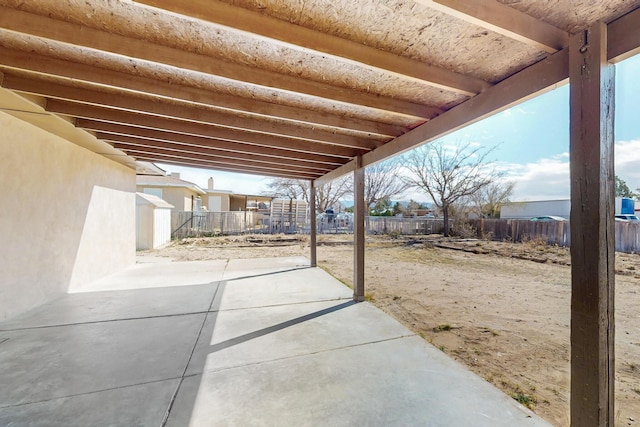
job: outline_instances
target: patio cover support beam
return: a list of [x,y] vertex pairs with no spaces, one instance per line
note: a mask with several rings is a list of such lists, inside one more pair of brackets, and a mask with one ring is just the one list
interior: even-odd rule
[[494,0],[476,0],[472,1],[460,0],[417,0],[426,5],[439,11],[503,35],[549,53],[554,53],[568,45],[568,33],[511,7]]
[[354,275],[353,288],[354,292],[353,297],[354,301],[360,302],[365,300],[364,279],[365,253],[365,228],[364,224],[365,216],[365,181],[364,176],[365,170],[362,165],[362,156],[355,157],[354,184]]
[[568,78],[568,49],[563,49],[497,84],[478,95],[431,120],[400,136],[363,156],[363,166],[368,166],[414,148],[424,143],[429,142],[518,104],[532,98],[553,88]]
[[607,26],[598,22],[588,30],[572,36],[570,43],[570,112],[571,232],[572,239],[571,250],[572,288],[571,305],[571,425],[577,427],[614,426],[614,249],[614,129],[614,68],[607,60]]
[[316,224],[316,189],[314,180],[310,180],[310,244],[310,267],[317,267],[317,247]]

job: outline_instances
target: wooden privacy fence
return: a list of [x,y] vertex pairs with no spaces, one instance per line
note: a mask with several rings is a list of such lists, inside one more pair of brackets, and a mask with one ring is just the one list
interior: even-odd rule
[[[468,222],[477,230],[479,238],[520,242],[528,240],[541,240],[548,244],[555,244],[570,247],[570,221],[550,221],[546,222],[508,219],[475,219]],[[615,243],[616,251],[633,253],[640,252],[640,223],[615,221]]]
[[365,228],[368,233],[377,234],[399,234],[403,235],[424,234],[433,234],[442,233],[444,229],[444,222],[442,219],[426,218],[411,218],[389,217],[378,217],[370,216],[365,218]]

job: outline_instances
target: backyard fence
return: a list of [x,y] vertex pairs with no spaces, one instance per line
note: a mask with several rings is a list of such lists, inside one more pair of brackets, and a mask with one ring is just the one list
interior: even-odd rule
[[171,215],[171,222],[172,238],[198,237],[220,235],[228,235],[248,233],[264,233],[269,231],[269,215],[265,214],[248,211],[218,212],[207,212],[199,211],[195,212],[187,211],[173,211]]
[[444,219],[424,218],[385,217],[373,216],[365,217],[365,228],[368,233],[377,234],[421,235],[436,234],[444,232]]
[[[171,222],[172,238],[200,237],[220,235],[229,235],[251,233],[283,233],[287,234],[298,233],[308,234],[310,227],[308,219],[308,215],[304,215],[299,212],[272,212],[272,214],[240,211],[226,212],[207,212],[173,211],[171,215]],[[442,233],[444,226],[443,219],[423,218],[375,217],[365,217],[365,229],[367,233],[376,234],[419,235]],[[317,216],[316,229],[317,233],[353,233],[353,217],[348,214],[340,214],[330,217],[325,214]]]
[[[479,238],[520,242],[530,240],[541,240],[548,244],[570,247],[570,221],[538,221],[507,219],[475,219],[468,222],[476,229]],[[633,222],[615,221],[615,250],[629,253],[640,252],[640,223]]]

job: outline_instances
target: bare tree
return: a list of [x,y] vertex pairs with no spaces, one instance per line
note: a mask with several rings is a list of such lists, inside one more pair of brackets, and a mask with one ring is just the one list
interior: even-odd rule
[[[316,188],[316,209],[322,213],[330,207],[337,206],[340,200],[352,193],[352,180],[350,176],[346,176]],[[303,200],[310,203],[310,181],[306,180],[282,178],[274,178],[266,186],[271,190],[267,192],[272,196]]]
[[375,164],[366,168],[365,173],[365,204],[368,209],[375,205],[375,204],[384,200],[390,200],[392,197],[397,196],[404,192],[409,186],[405,181],[400,178],[401,165],[398,158],[396,158]]
[[495,181],[481,188],[476,192],[470,196],[470,200],[473,212],[481,218],[497,218],[499,217],[502,204],[508,202],[512,194],[515,187],[515,182],[505,182]]
[[309,186],[309,181],[285,178],[276,178],[268,182],[267,186],[270,190],[266,192],[271,196],[283,198],[305,200],[308,202]]
[[[378,202],[399,195],[407,188],[408,184],[399,178],[400,168],[398,160],[393,159],[367,167],[365,171],[365,203],[368,209]],[[316,208],[322,212],[331,207],[337,206],[340,200],[349,195],[353,194],[353,177],[349,175],[316,188]],[[279,178],[274,178],[266,186],[271,190],[267,192],[272,196],[294,199],[300,199],[309,202],[310,182],[306,180]]]
[[437,141],[417,148],[407,154],[405,166],[409,173],[405,180],[410,186],[423,190],[431,197],[435,205],[442,211],[444,220],[445,236],[449,236],[449,209],[452,204],[464,197],[470,196],[499,178],[499,173],[484,161],[492,150],[484,150],[479,146],[475,146],[469,142],[450,145]]

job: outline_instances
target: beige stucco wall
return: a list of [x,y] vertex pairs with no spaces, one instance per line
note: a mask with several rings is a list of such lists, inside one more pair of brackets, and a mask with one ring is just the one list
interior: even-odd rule
[[0,222],[0,320],[10,317],[104,276],[121,270],[135,263],[135,175],[134,171],[6,114],[0,112],[0,197],[2,209]]
[[[207,197],[203,198],[203,202],[207,208],[208,211],[213,212],[225,212],[230,210],[230,198],[228,194],[222,193],[208,193]],[[215,199],[219,200],[219,208],[217,207]]]
[[[179,211],[192,211],[192,196],[194,197],[202,196],[196,192],[184,187],[162,187],[162,199],[174,206],[174,210]],[[137,191],[144,192],[144,188],[160,188],[156,186],[137,185]]]

